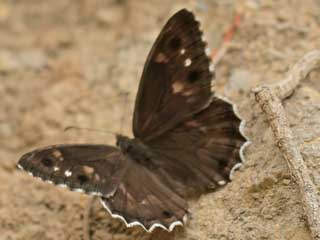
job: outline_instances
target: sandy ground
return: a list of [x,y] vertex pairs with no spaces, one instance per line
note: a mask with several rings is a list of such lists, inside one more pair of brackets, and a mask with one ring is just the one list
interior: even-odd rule
[[[217,92],[232,99],[238,107],[241,115],[247,122],[245,132],[253,143],[245,150],[246,162],[242,170],[237,173],[234,181],[219,191],[204,195],[200,199],[190,202],[192,218],[185,228],[178,228],[171,234],[156,230],[153,234],[146,234],[138,228],[126,229],[120,221],[111,219],[103,208],[96,203],[91,222],[92,239],[183,239],[252,240],[256,239],[311,240],[296,186],[291,180],[285,163],[274,143],[272,133],[264,116],[255,102],[250,89],[262,83],[275,83],[284,77],[290,66],[306,53],[320,47],[320,2],[315,0],[290,0],[268,1],[241,0],[209,1],[185,1],[153,0],[148,1],[110,0],[65,0],[47,1],[37,0],[19,1],[1,0],[0,5],[0,224],[0,240],[24,240],[83,239],[83,216],[88,197],[82,194],[67,191],[36,180],[14,168],[20,155],[31,149],[49,144],[68,142],[96,142],[112,144],[115,140],[110,136],[102,133],[83,131],[62,132],[65,126],[72,125],[119,132],[121,116],[125,116],[125,132],[130,133],[132,107],[145,58],[155,38],[165,21],[177,10],[183,7],[192,8],[202,22],[210,48],[220,47],[223,34],[231,23],[236,12],[243,14],[244,20],[234,39],[231,49],[217,66]],[[320,71],[312,74],[285,103],[285,109],[314,182],[320,190]],[[124,112],[122,94],[129,91],[130,107]]]

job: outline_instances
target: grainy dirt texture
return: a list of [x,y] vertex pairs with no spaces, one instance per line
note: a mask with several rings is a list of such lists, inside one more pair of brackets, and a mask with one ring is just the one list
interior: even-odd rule
[[[171,234],[157,230],[152,234],[146,234],[138,228],[126,229],[121,221],[110,218],[106,212],[99,204],[95,204],[90,227],[93,240],[126,239],[251,240],[259,239],[300,240],[311,240],[297,188],[290,178],[286,164],[275,143],[268,123],[254,99],[251,89],[263,83],[272,84],[284,78],[288,68],[307,52],[320,48],[320,2],[316,0],[282,0],[278,1],[230,0],[185,1],[153,0],[148,1],[70,0],[45,1],[41,0],[2,0],[0,4],[0,206],[0,240],[54,240],[74,240],[83,239],[83,218],[88,197],[82,194],[67,191],[39,181],[14,168],[21,154],[36,147],[57,143],[76,142],[94,142],[113,144],[115,140],[110,136],[102,133],[83,131],[63,132],[64,127],[72,125],[119,132],[121,117],[125,116],[125,133],[130,133],[133,102],[146,56],[156,36],[167,19],[176,11],[183,7],[193,10],[200,19],[211,49],[219,47],[224,33],[231,23],[236,13],[242,13],[243,20],[228,51],[216,67],[217,92],[230,98],[237,105],[240,115],[247,121],[245,132],[253,143],[245,150],[246,164],[235,176],[234,181],[218,191],[204,195],[199,199],[190,201],[192,217],[185,228],[178,227]],[[314,71],[284,103],[288,120],[312,179],[320,196],[320,71]],[[129,92],[130,107],[123,111],[124,92]]]

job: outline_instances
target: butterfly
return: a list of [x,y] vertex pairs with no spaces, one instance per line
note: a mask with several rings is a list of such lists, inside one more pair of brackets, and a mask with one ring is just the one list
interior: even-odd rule
[[158,227],[171,232],[176,226],[185,224],[189,213],[187,199],[215,189],[229,181],[230,175],[241,163],[241,148],[246,141],[239,128],[241,122],[230,103],[216,96],[212,89],[214,74],[214,70],[206,43],[203,39],[199,24],[192,12],[182,9],[173,15],[165,25],[156,40],[146,60],[135,103],[133,119],[133,139],[120,134],[116,135],[116,146],[89,144],[67,144],[55,145],[37,149],[23,155],[18,162],[18,167],[43,180],[72,190],[99,196],[102,204],[113,217],[122,219],[128,227],[139,225],[149,232]]

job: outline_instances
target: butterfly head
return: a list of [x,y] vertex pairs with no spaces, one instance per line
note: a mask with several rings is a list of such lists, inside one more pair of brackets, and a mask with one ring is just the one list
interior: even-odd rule
[[122,152],[127,153],[125,152],[129,152],[132,147],[132,140],[129,138],[120,134],[117,134],[116,137],[116,146],[120,148]]

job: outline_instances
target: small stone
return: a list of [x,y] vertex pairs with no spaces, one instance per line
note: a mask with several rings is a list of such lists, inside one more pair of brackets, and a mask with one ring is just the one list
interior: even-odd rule
[[269,220],[273,219],[273,216],[270,214],[266,214],[264,217],[264,218]]
[[283,182],[284,185],[290,185],[290,182],[292,182],[288,179],[284,179]]

